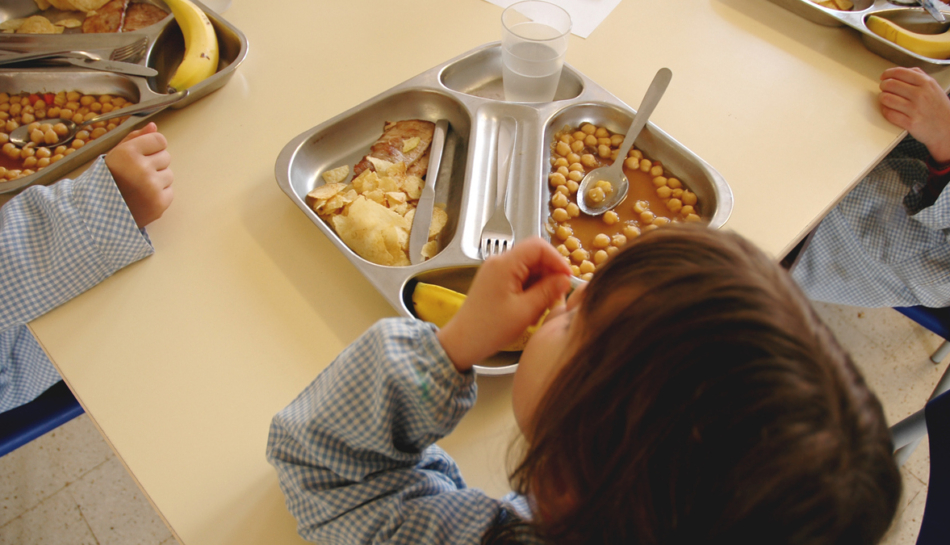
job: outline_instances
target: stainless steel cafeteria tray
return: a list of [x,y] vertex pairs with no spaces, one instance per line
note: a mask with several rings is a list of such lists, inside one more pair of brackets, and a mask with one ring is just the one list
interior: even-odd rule
[[[870,51],[899,65],[911,67],[915,66],[931,72],[950,66],[950,60],[942,60],[925,57],[887,40],[868,29],[866,22],[868,17],[874,15],[888,19],[899,25],[912,31],[927,34],[941,33],[950,28],[950,23],[939,23],[921,7],[916,7],[916,2],[891,2],[887,0],[853,0],[854,8],[849,11],[834,10],[822,7],[809,0],[771,0],[775,3],[815,23],[827,26],[848,26],[860,32],[865,45]],[[950,11],[941,10],[950,21]],[[945,7],[939,0],[936,4],[939,8]]]
[[[86,94],[112,94],[136,103],[167,94],[167,83],[183,56],[184,42],[180,29],[162,0],[135,0],[156,5],[170,14],[155,24],[137,31],[122,33],[85,34],[68,31],[60,35],[0,34],[0,53],[25,53],[46,51],[79,50],[93,52],[107,59],[114,49],[144,39],[147,43],[140,56],[126,60],[155,68],[159,75],[148,78],[122,75],[73,67],[54,66],[0,69],[0,93],[79,91]],[[182,108],[224,86],[247,55],[248,42],[243,33],[197,0],[192,0],[209,16],[218,37],[220,56],[217,74],[190,88],[188,96],[170,107]],[[11,192],[35,183],[51,183],[114,146],[127,134],[157,113],[144,116],[133,116],[105,135],[89,142],[76,152],[32,175],[0,183],[0,193]],[[4,0],[0,13],[1,19],[26,17],[39,13],[34,0]]]
[[[481,46],[417,76],[297,136],[284,147],[276,162],[276,179],[283,191],[403,316],[414,317],[411,296],[416,283],[422,280],[466,292],[480,262],[478,249],[481,230],[494,208],[494,162],[498,121],[509,116],[516,119],[518,125],[509,190],[508,212],[517,240],[533,236],[549,237],[544,227],[550,195],[549,176],[554,133],[566,124],[577,126],[586,120],[621,134],[627,131],[635,111],[569,65],[564,66],[555,100],[549,103],[513,103],[503,101],[500,46],[497,42]],[[307,193],[322,182],[322,172],[343,165],[355,166],[381,134],[385,122],[412,119],[435,121],[444,118],[451,123],[437,185],[436,203],[444,203],[449,220],[442,237],[443,247],[438,255],[418,265],[402,267],[380,266],[365,260],[352,251],[304,201]],[[676,173],[696,192],[712,228],[724,225],[733,207],[733,195],[727,183],[717,171],[651,122],[637,140],[638,147]],[[513,372],[517,355],[496,359],[475,369],[481,374],[505,374]]]

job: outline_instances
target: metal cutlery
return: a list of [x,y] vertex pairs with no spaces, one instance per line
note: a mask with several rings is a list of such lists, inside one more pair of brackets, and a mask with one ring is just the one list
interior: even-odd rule
[[482,259],[505,252],[511,248],[514,238],[512,226],[507,216],[507,192],[517,127],[515,120],[511,117],[500,120],[498,128],[496,163],[497,176],[496,181],[496,208],[482,230],[480,248],[480,255]]
[[20,54],[0,57],[0,66],[4,65],[34,61],[41,61],[64,62],[80,67],[146,77],[154,77],[159,73],[152,68],[136,64],[114,60],[104,60],[97,55],[84,51],[55,51],[49,52]]
[[423,262],[422,249],[428,240],[435,199],[435,186],[438,180],[448,128],[448,120],[440,119],[435,125],[433,136],[429,152],[429,160],[425,185],[423,189],[413,217],[413,222],[411,227],[409,243],[409,255],[411,264],[415,265]]

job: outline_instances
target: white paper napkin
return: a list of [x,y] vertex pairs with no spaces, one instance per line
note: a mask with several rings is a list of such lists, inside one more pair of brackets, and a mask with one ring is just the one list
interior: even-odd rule
[[[571,33],[586,39],[593,31],[609,14],[619,4],[620,0],[545,0],[565,9],[570,15],[572,22],[572,28]],[[485,0],[490,3],[505,8],[520,0]]]

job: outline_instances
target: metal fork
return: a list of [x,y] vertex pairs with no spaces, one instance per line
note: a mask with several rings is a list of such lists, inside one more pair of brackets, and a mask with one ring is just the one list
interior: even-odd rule
[[148,45],[148,38],[144,36],[140,38],[140,39],[117,48],[110,53],[110,60],[117,61],[130,62],[134,63],[138,61]]
[[512,226],[506,214],[507,196],[507,187],[510,174],[516,131],[517,127],[513,118],[505,118],[499,122],[496,159],[497,175],[496,208],[485,225],[481,234],[480,253],[482,259],[505,252],[511,248],[514,238]]

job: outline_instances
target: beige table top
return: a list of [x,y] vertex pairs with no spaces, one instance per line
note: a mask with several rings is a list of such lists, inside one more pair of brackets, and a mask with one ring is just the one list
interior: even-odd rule
[[[30,325],[102,433],[183,544],[300,543],[264,451],[269,422],[339,351],[379,318],[394,315],[393,309],[277,187],[273,169],[279,151],[292,137],[450,58],[499,37],[500,8],[480,0],[444,0],[333,2],[236,0],[223,17],[247,34],[250,54],[226,87],[183,110],[163,113],[156,119],[169,140],[176,176],[174,205],[148,230],[158,252]],[[671,67],[675,78],[651,120],[719,170],[734,190],[736,205],[727,227],[741,233],[775,256],[790,248],[902,135],[877,113],[877,77],[890,63],[865,50],[855,32],[816,25],[763,0],[714,0],[684,4],[662,0],[623,1],[588,40],[572,37],[566,61],[635,108],[658,67]],[[507,491],[504,455],[515,428],[509,411],[511,378],[479,378],[480,400],[455,433],[441,443],[458,460],[470,484],[499,495]],[[950,74],[939,74],[946,88]]]

